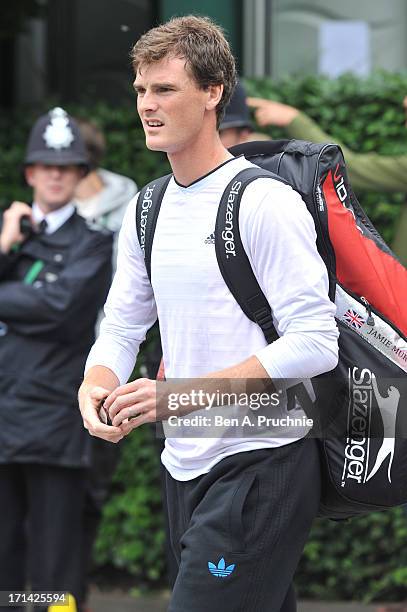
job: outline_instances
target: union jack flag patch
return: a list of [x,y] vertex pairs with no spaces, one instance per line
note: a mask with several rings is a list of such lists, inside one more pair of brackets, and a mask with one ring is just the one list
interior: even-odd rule
[[365,320],[357,313],[354,310],[350,309],[344,314],[344,320],[345,318],[346,322],[352,326],[357,329],[360,329],[365,322]]

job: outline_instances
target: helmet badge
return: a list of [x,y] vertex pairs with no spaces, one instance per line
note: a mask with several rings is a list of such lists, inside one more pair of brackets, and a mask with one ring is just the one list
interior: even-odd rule
[[58,149],[57,150],[70,147],[74,139],[74,136],[71,128],[69,124],[69,119],[67,114],[61,107],[57,107],[49,112],[50,118],[50,124],[48,124],[44,132],[43,137],[48,148]]

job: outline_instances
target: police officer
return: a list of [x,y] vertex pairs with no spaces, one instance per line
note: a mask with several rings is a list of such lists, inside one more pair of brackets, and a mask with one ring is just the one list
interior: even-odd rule
[[89,434],[84,430],[77,404],[77,392],[86,356],[93,341],[96,317],[106,297],[111,278],[112,234],[89,225],[75,210],[73,196],[78,183],[87,171],[87,157],[77,124],[62,108],[55,108],[36,122],[31,132],[25,158],[25,177],[33,192],[33,205],[14,201],[0,221],[0,486],[1,511],[0,532],[0,591],[23,590],[28,583],[33,591],[68,591],[74,595],[80,611],[81,557],[84,483],[86,468],[89,464]]

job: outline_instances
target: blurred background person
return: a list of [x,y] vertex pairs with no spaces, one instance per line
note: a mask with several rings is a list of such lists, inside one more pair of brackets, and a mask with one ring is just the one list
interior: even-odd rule
[[250,138],[253,130],[250,114],[250,110],[246,102],[246,92],[244,87],[240,80],[239,80],[228,105],[225,110],[224,116],[219,128],[220,139],[223,145],[228,148],[246,141]]
[[[285,128],[289,137],[316,142],[336,142],[342,148],[349,173],[350,180],[355,191],[370,191],[375,190],[383,192],[407,192],[407,155],[392,155],[386,156],[375,153],[356,153],[325,132],[309,117],[296,108],[279,102],[260,98],[250,97],[247,101],[250,106],[255,109],[255,118],[259,126],[264,127],[273,125]],[[396,227],[392,248],[403,264],[407,267],[407,204],[405,204]],[[404,100],[404,107],[407,111],[407,96]]]
[[81,135],[84,141],[89,161],[89,172],[80,182],[75,193],[76,206],[79,214],[88,220],[108,229],[115,233],[114,241],[116,246],[118,234],[127,205],[137,192],[137,185],[132,179],[101,167],[100,166],[106,151],[106,141],[102,131],[94,122],[81,119],[77,119]]
[[250,114],[250,109],[246,101],[247,97],[246,91],[242,83],[239,79],[230,101],[225,110],[224,116],[219,128],[219,133],[222,144],[228,149],[236,145],[251,141],[264,140],[270,140],[270,137],[263,133],[253,132],[253,125]]
[[62,108],[55,108],[36,122],[32,129],[25,155],[25,177],[33,192],[33,207],[24,202],[13,202],[1,217],[0,248],[0,489],[1,506],[0,537],[0,591],[23,591],[28,583],[32,591],[65,591],[74,595],[79,612],[81,607],[83,523],[86,468],[90,461],[90,436],[83,426],[77,403],[77,393],[87,353],[94,340],[97,314],[105,300],[111,279],[112,237],[110,232],[97,230],[76,213],[73,199],[76,188],[87,169],[87,155],[76,123]]

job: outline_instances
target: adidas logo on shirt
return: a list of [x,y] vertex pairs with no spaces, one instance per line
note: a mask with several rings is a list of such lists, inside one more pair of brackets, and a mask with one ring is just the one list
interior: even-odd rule
[[211,234],[205,239],[204,244],[215,244],[215,236],[214,232]]

